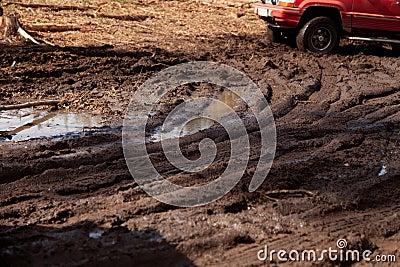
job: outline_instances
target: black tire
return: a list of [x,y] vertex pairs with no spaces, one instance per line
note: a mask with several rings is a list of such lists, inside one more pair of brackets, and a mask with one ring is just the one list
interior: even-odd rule
[[298,48],[303,51],[307,50],[319,54],[325,54],[330,53],[338,47],[340,39],[338,26],[334,21],[327,17],[316,17],[305,24],[298,34],[296,38],[296,43]]
[[392,43],[391,45],[393,53],[395,56],[400,56],[400,44],[396,43]]

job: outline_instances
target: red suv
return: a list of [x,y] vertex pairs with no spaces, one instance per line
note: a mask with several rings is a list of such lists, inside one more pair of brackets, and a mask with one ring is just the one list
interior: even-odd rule
[[346,38],[354,40],[373,41],[391,43],[392,47],[396,52],[400,52],[400,0],[335,0],[331,1],[323,0],[262,0],[262,3],[255,4],[255,13],[268,23],[269,30],[269,34],[274,40],[286,38],[287,39],[296,36],[296,44],[300,50],[308,50],[317,53],[324,54],[333,51],[338,45],[341,38]]

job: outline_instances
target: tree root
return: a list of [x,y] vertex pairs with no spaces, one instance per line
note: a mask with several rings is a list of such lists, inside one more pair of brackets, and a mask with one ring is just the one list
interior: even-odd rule
[[11,110],[28,108],[33,107],[50,105],[48,106],[54,106],[58,105],[61,101],[57,100],[48,100],[46,101],[28,102],[27,103],[12,105],[0,105],[0,111]]
[[40,42],[34,38],[27,32],[22,28],[18,20],[18,16],[14,14],[13,15],[3,16],[0,17],[0,25],[4,30],[3,35],[4,39],[9,40],[7,41],[12,42],[10,38],[12,36],[20,35],[26,39],[27,39],[36,44],[40,44]]
[[81,27],[80,26],[72,25],[68,25],[48,24],[34,24],[32,25],[27,25],[24,27],[28,30],[32,31],[51,32],[56,32],[73,31],[77,31],[81,30]]
[[275,190],[264,192],[259,192],[268,199],[274,201],[278,201],[277,197],[278,198],[281,195],[291,195],[295,197],[302,197],[307,196],[316,197],[317,195],[317,193],[307,190],[302,189],[290,190],[283,189],[281,190]]

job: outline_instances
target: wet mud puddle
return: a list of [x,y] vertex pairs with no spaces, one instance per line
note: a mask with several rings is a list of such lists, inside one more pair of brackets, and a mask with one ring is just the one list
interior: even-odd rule
[[[164,127],[162,126],[157,127],[152,131],[150,136],[146,141],[153,142],[158,142],[164,139],[172,139],[190,135],[212,127],[216,123],[217,122],[211,119],[202,117],[188,121],[181,129],[179,122],[173,129],[169,131],[165,131]],[[231,108],[237,107],[240,97],[236,94],[228,90],[224,90],[221,94],[218,99],[218,100],[222,102],[213,102],[202,110],[202,114],[213,114],[217,118],[221,118],[227,115],[231,112]]]
[[35,138],[50,137],[55,137],[73,133],[80,133],[92,128],[101,127],[101,119],[90,114],[86,113],[77,113],[61,111],[52,112],[27,108],[27,109],[3,111],[0,111],[0,142],[5,141],[21,141]]

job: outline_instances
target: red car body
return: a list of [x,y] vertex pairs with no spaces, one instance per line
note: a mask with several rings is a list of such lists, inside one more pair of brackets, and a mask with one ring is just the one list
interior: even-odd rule
[[255,4],[255,13],[265,20],[268,24],[271,30],[289,31],[298,33],[311,19],[321,16],[326,17],[333,21],[338,29],[340,37],[345,36],[354,39],[366,40],[369,38],[375,41],[386,41],[390,43],[400,43],[400,0],[344,0],[340,1],[336,0],[332,1],[322,0],[285,0],[281,1],[277,0],[263,0],[263,3],[259,3]]

